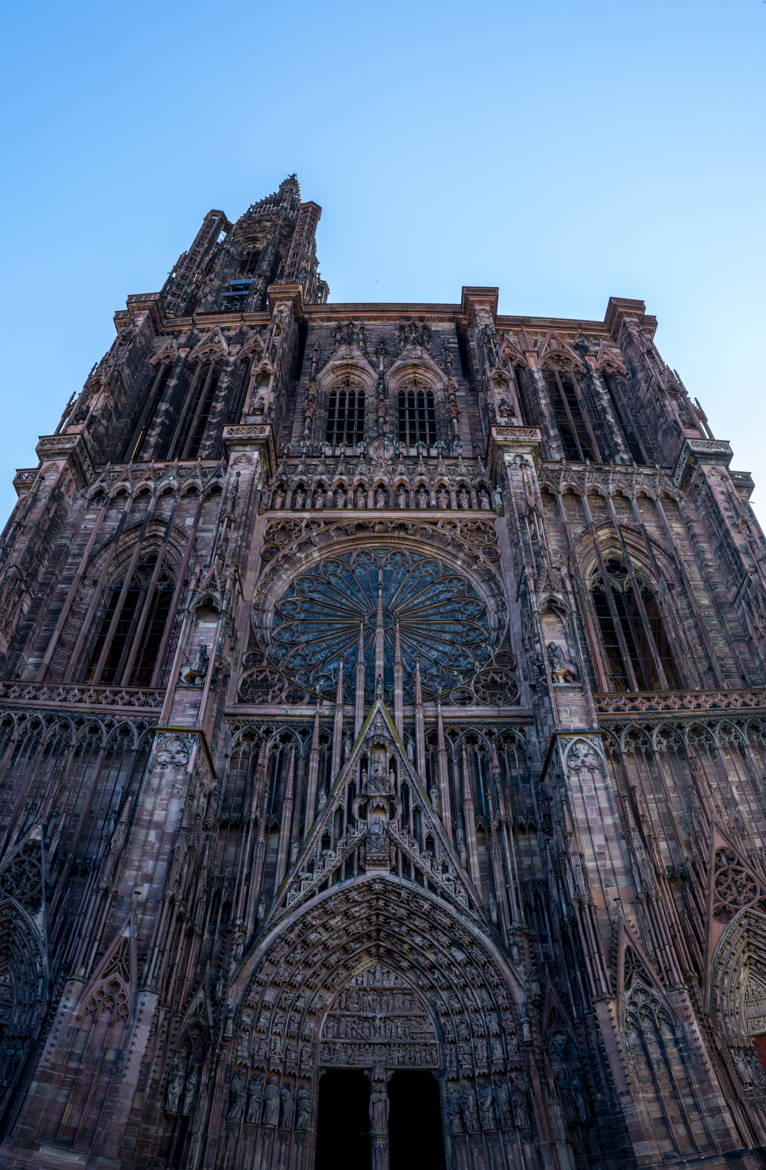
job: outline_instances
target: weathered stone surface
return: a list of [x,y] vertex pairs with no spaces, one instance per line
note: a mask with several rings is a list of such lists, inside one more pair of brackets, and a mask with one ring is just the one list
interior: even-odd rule
[[604,322],[497,316],[497,290],[469,287],[455,305],[330,305],[313,242],[320,208],[302,201],[294,175],[235,222],[212,210],[160,292],[133,296],[115,318],[118,337],[16,483],[20,495],[0,549],[0,1164],[10,1170],[310,1169],[316,1163],[320,1080],[327,1069],[369,1081],[362,1131],[373,1167],[388,1167],[403,1084],[429,1086],[449,1170],[761,1165],[766,1154],[766,593],[763,538],[747,505],[748,484],[652,343],[656,323],[640,301],[612,298]]

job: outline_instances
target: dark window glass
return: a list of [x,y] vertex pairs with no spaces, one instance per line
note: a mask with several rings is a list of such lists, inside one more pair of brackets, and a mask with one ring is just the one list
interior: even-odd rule
[[99,629],[91,653],[86,679],[101,684],[150,685],[171,607],[174,590],[173,575],[164,567],[157,572],[157,556],[147,558],[138,565],[124,594],[122,582],[114,582],[108,589]]
[[194,459],[198,456],[217,389],[219,378],[219,371],[218,367],[209,363],[203,363],[197,381],[198,392],[193,414],[189,421],[191,429],[182,450],[181,459]]
[[604,373],[602,377],[608,390],[615,412],[623,431],[624,437],[633,461],[638,464],[645,464],[647,461],[645,452],[627,400],[625,382],[616,378],[614,374]]
[[581,408],[579,394],[575,376],[569,371],[554,369],[548,369],[543,372],[548,389],[556,425],[560,436],[566,459],[574,462],[597,461],[598,457],[594,438]]
[[328,398],[328,407],[325,439],[334,446],[341,443],[355,445],[363,440],[365,427],[365,392],[348,380],[341,387],[330,391]]
[[[640,605],[625,563],[613,557],[605,563],[605,572],[594,579],[591,590],[603,648],[609,689],[617,691],[643,690],[678,689],[681,684],[654,592],[645,584],[639,582]],[[665,682],[661,679],[660,668],[664,674]]]
[[400,390],[398,396],[398,440],[411,448],[420,441],[430,447],[436,442],[436,427],[434,393],[417,385],[414,381],[408,388]]
[[168,361],[163,363],[156,372],[136,427],[128,444],[125,456],[126,461],[139,458],[148,433],[155,416],[157,408],[170,376],[172,363]]

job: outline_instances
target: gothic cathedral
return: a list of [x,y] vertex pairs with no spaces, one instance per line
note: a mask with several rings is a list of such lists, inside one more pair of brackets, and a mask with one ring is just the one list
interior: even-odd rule
[[766,546],[747,501],[753,485],[652,343],[656,324],[641,301],[611,297],[603,322],[497,315],[497,289],[465,286],[457,304],[331,304],[316,265],[315,232],[320,213],[291,176],[233,223],[213,209],[159,292],[131,296],[115,317],[117,338],[15,482],[19,498],[0,545],[0,1167],[15,1170],[598,1170],[766,1165]]

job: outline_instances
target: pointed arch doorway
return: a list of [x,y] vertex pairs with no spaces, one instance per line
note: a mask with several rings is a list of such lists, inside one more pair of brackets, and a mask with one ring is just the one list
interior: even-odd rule
[[320,1063],[322,1070],[319,1083],[316,1170],[335,1170],[340,1164],[366,1170],[419,1170],[426,1165],[432,1170],[443,1170],[445,1164],[442,1110],[437,1078],[438,1050],[436,1027],[426,1004],[414,987],[391,967],[377,960],[358,970],[336,996],[324,1018],[320,1039]]

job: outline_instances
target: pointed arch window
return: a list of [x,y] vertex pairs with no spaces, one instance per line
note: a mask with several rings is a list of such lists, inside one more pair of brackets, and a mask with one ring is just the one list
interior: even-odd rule
[[175,406],[173,417],[163,438],[158,444],[156,458],[190,460],[198,457],[219,383],[221,368],[220,360],[202,359],[193,368],[190,381],[183,380],[174,396]]
[[173,364],[172,360],[166,360],[161,362],[154,377],[136,426],[130,438],[124,457],[125,461],[130,461],[140,458],[144,444],[156,413],[157,408],[168,383],[172,369]]
[[414,378],[398,392],[398,435],[399,441],[409,447],[414,447],[419,441],[429,447],[435,443],[437,438],[436,429],[435,399],[433,390],[429,389],[418,378]]
[[97,632],[89,657],[86,680],[96,684],[134,686],[151,686],[155,678],[165,640],[165,634],[172,607],[175,588],[173,574],[157,553],[150,553],[140,559],[128,581],[113,581],[107,590]]
[[608,688],[615,691],[679,689],[681,684],[670,644],[654,591],[634,573],[633,569],[622,557],[610,556],[601,562],[601,567],[591,582],[591,595],[600,635]]
[[227,417],[228,423],[235,425],[239,423],[247,395],[252,367],[252,360],[251,356],[246,356],[237,363],[236,372],[235,389],[231,397]]
[[365,390],[348,376],[344,381],[329,392],[325,436],[326,441],[334,446],[342,443],[355,445],[363,440],[365,427]]
[[549,367],[542,371],[550,399],[555,421],[566,459],[574,462],[599,461],[599,455],[595,437],[582,406],[582,391],[574,370]]

